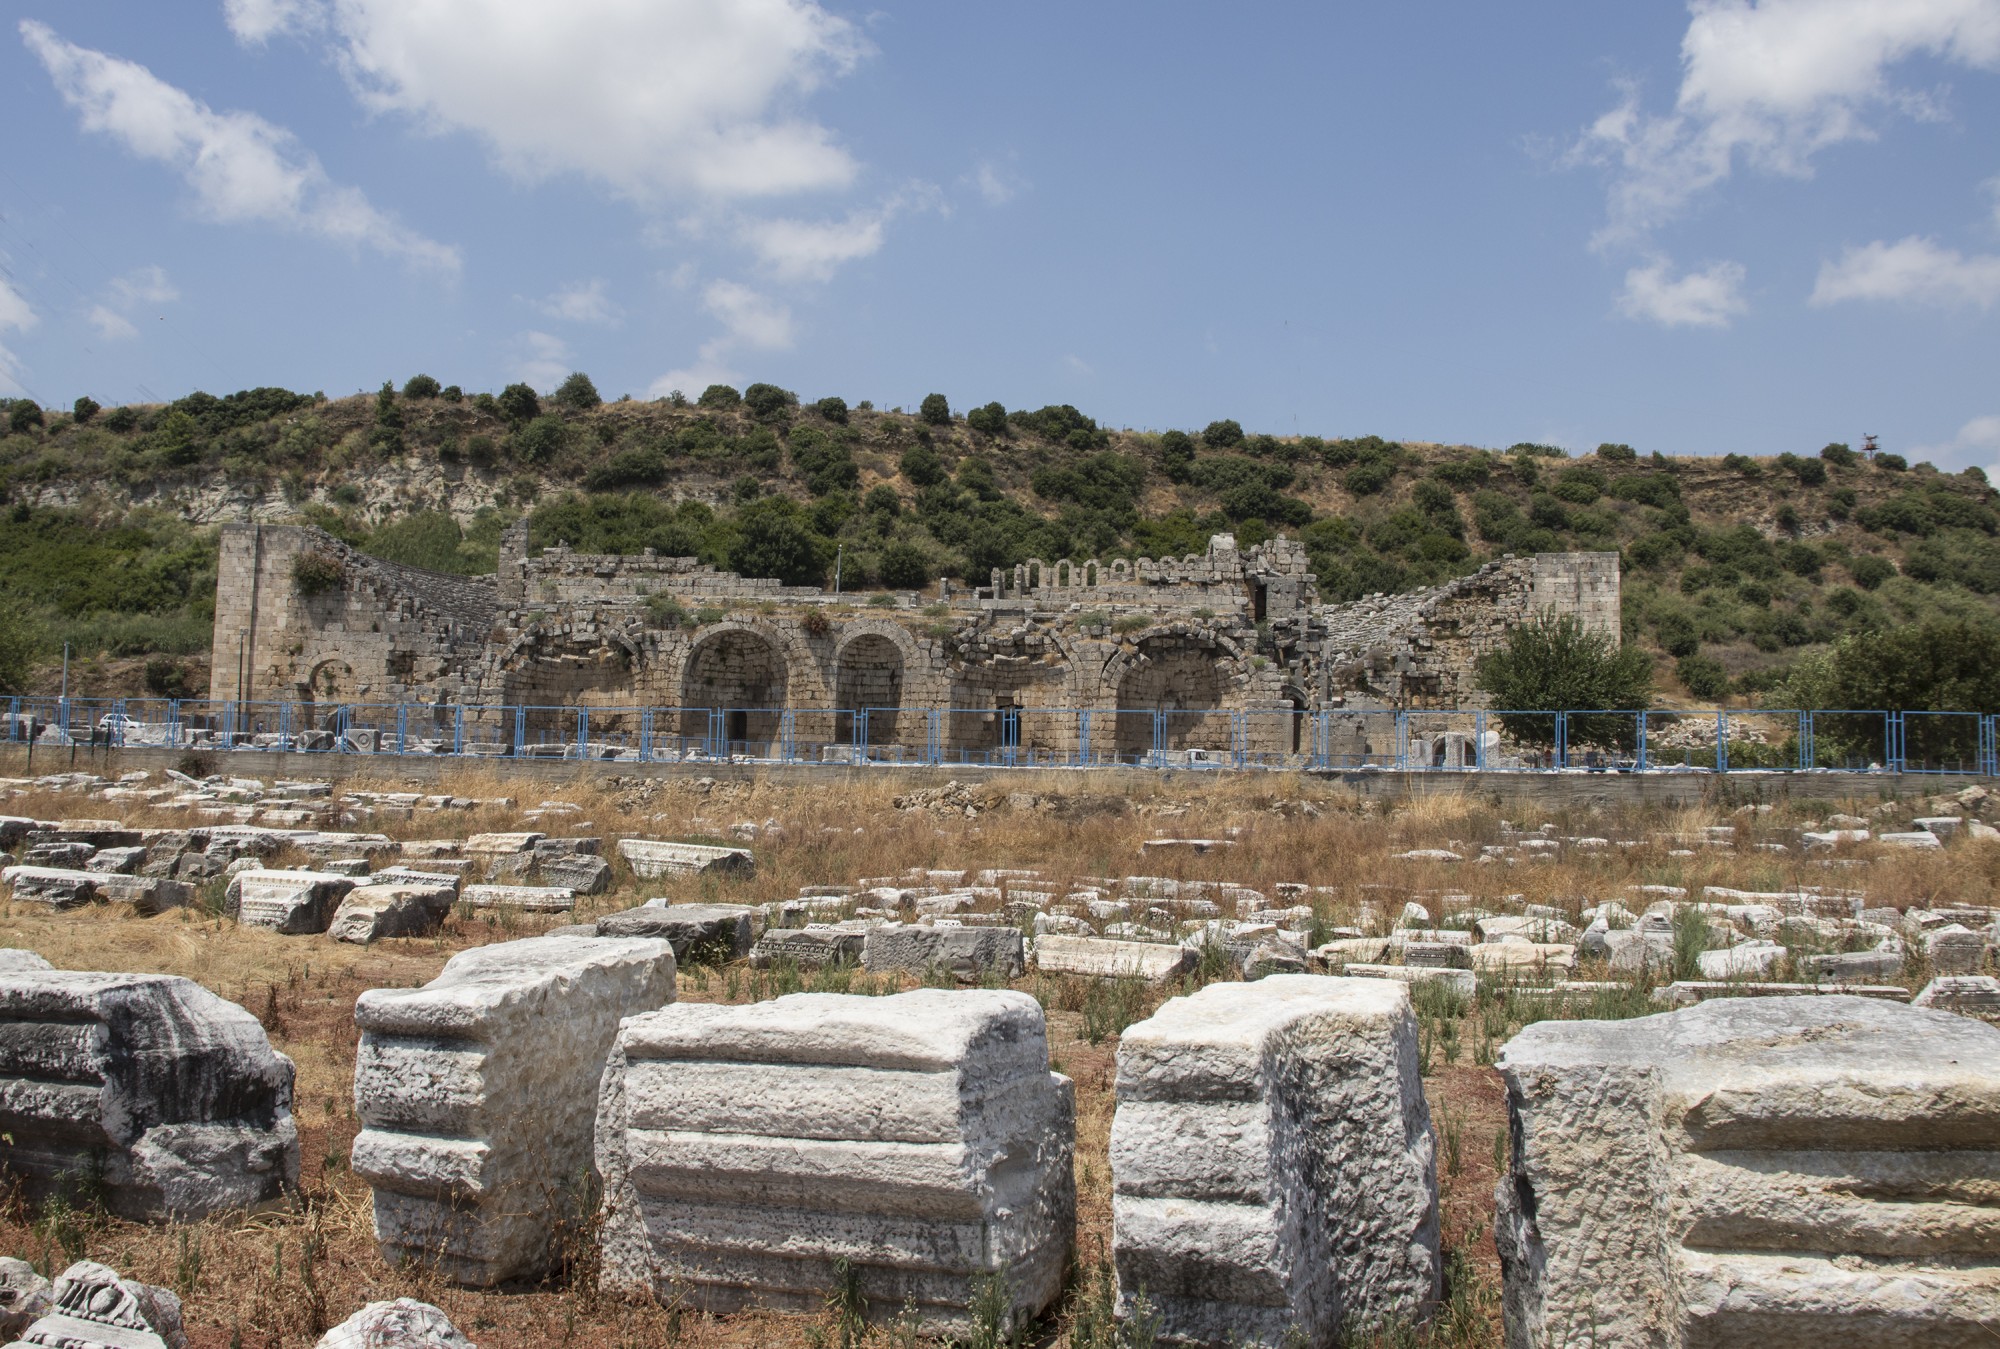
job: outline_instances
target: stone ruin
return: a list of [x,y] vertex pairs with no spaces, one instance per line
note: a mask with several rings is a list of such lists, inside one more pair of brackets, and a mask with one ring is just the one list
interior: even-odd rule
[[1119,1042],[1112,1147],[1114,1244],[1121,1314],[1131,1315],[1140,1296],[1154,1307],[1166,1342],[1199,1345],[1331,1345],[1364,1328],[1426,1321],[1440,1286],[1435,1146],[1418,1068],[1417,1026],[1407,992],[1394,982],[1279,974],[1255,983],[1219,983],[1166,1003],[1152,1018],[1127,1028]]
[[663,1007],[675,997],[675,963],[666,941],[546,936],[470,949],[451,958],[437,978],[419,989],[371,989],[357,1001],[355,1017],[362,1034],[355,1070],[355,1104],[363,1126],[350,1154],[353,1171],[374,1188],[375,1233],[386,1260],[430,1267],[455,1282],[481,1287],[545,1273],[561,1253],[556,1247],[560,1223],[581,1219],[591,1183],[594,1106],[599,1080],[621,1018]]
[[[1310,755],[1315,749],[1309,713],[1479,706],[1472,665],[1514,625],[1543,612],[1569,615],[1616,642],[1620,635],[1620,579],[1616,553],[1511,555],[1430,591],[1321,604],[1303,545],[1279,538],[1244,550],[1227,534],[1186,558],[1024,564],[968,592],[944,587],[933,605],[905,593],[890,607],[716,571],[689,558],[579,555],[559,546],[530,557],[524,521],[505,536],[497,577],[450,577],[370,558],[310,526],[223,525],[210,699],[293,705],[251,714],[249,732],[309,748],[381,749],[389,737],[426,750],[502,754],[585,740],[593,756],[674,758],[727,751],[765,758],[783,745],[816,745],[827,755],[1044,750],[1107,760],[1164,750]],[[1344,752],[1385,753],[1390,735],[1358,718],[1331,724]],[[293,580],[294,562],[311,554],[334,563],[340,582],[309,595]],[[422,705],[370,720],[367,705]]]
[[115,1270],[93,1261],[79,1261],[62,1271],[47,1294],[48,1308],[6,1349],[189,1349],[178,1297],[169,1290],[120,1277]]
[[605,1188],[602,1281],[607,1291],[644,1291],[716,1312],[755,1306],[814,1311],[825,1305],[837,1256],[848,1259],[871,1316],[888,1320],[909,1303],[930,1331],[965,1332],[978,1279],[1003,1277],[1010,1322],[1023,1324],[1062,1293],[1075,1222],[1073,1099],[1069,1079],[1050,1072],[1042,1011],[1034,999],[1020,992],[922,990],[884,997],[801,993],[747,1006],[681,1004],[625,1022],[603,1078],[596,1152]]
[[1917,1346],[1938,1349],[1991,1345],[2000,1316],[2000,1245],[1994,1219],[2000,1133],[2000,1030],[1960,1016],[1848,997],[1735,999],[1623,1022],[1543,1022],[1526,1028],[1502,1052],[1512,1135],[1511,1167],[1498,1186],[1495,1233],[1503,1267],[1507,1345],[1517,1349],[1596,1343],[1674,1349],[1706,1345]]
[[0,1133],[7,1137],[0,1161],[32,1200],[46,1200],[87,1183],[100,1189],[109,1211],[134,1220],[165,1216],[190,1221],[214,1214],[263,1208],[286,1201],[298,1180],[299,1142],[292,1115],[293,1063],[272,1049],[263,1028],[250,1013],[184,978],[160,975],[56,971],[17,961],[0,976]]

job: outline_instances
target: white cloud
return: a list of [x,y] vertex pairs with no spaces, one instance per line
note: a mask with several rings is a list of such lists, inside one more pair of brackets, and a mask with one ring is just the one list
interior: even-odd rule
[[62,98],[79,112],[83,129],[108,134],[131,153],[175,168],[194,193],[200,212],[219,223],[268,222],[337,242],[368,247],[420,266],[455,272],[459,266],[458,250],[425,238],[373,207],[359,190],[332,182],[317,158],[285,130],[247,112],[217,112],[137,64],[68,43],[43,24],[25,19],[18,27],[28,48],[42,61]]
[[278,35],[303,33],[319,27],[324,17],[323,7],[315,0],[224,0],[225,21],[239,40],[247,44],[261,44]]
[[1840,259],[1823,264],[1809,302],[1820,307],[1851,300],[1894,301],[1943,307],[1970,305],[1985,309],[2000,301],[2000,255],[1964,255],[1931,239],[1912,236],[1894,243],[1875,242],[1846,250]]
[[178,300],[181,294],[162,268],[156,265],[139,268],[110,282],[110,292],[126,305],[162,304]]
[[966,180],[989,206],[999,206],[1010,202],[1021,190],[1021,179],[1011,170],[987,159],[978,163]]
[[1642,111],[1637,89],[1627,86],[1619,104],[1590,125],[1571,153],[1574,159],[1612,167],[1608,223],[1596,240],[1600,245],[1638,239],[1676,215],[1698,194],[1728,178],[1738,162],[1769,173],[1808,177],[1816,153],[1842,142],[1873,137],[1870,115],[1885,108],[1927,118],[1940,115],[1934,98],[1892,85],[1888,71],[1904,60],[1922,55],[1973,69],[2000,69],[2000,0],[1690,0],[1692,17],[1682,45],[1682,80],[1673,113],[1657,116]]
[[678,195],[733,199],[848,186],[856,165],[828,129],[797,111],[800,100],[854,67],[869,49],[854,25],[807,0],[426,0],[231,0],[228,16],[240,40],[257,42],[275,31],[323,21],[356,96],[374,110],[406,114],[431,131],[464,131],[481,138],[506,170],[530,181],[576,172],[642,201]]
[[622,311],[607,295],[605,282],[600,279],[587,282],[579,282],[563,287],[544,299],[535,303],[535,308],[549,317],[570,323],[613,324],[622,316]]
[[0,332],[11,330],[26,332],[37,324],[38,317],[25,297],[16,290],[6,276],[0,274]]
[[543,391],[552,390],[575,369],[574,362],[569,347],[561,338],[545,332],[530,330],[518,334],[515,339],[516,354],[512,367],[513,372],[519,380]]
[[741,283],[718,279],[703,291],[703,308],[722,323],[723,332],[703,344],[692,364],[663,374],[650,385],[650,397],[662,397],[676,389],[693,396],[712,383],[739,383],[741,376],[728,359],[736,350],[783,350],[792,347],[796,335],[790,308]]
[[1935,461],[1948,469],[1970,464],[1977,464],[1984,469],[1990,480],[2000,484],[2000,415],[1984,415],[1972,419],[1965,423],[1951,440],[1934,445],[1912,447],[1907,453],[1911,459]]
[[88,313],[88,321],[96,327],[101,337],[108,341],[119,341],[135,339],[138,335],[138,329],[129,319],[112,308],[100,304],[92,307]]
[[1072,374],[1086,378],[1094,376],[1095,372],[1094,367],[1075,354],[1066,354],[1063,358],[1063,363],[1066,369]]
[[916,182],[896,192],[871,209],[854,211],[842,220],[754,219],[738,222],[737,234],[775,278],[787,281],[827,281],[844,264],[874,255],[883,245],[887,225],[898,216],[911,211],[944,210],[943,196],[934,185]]
[[1625,289],[1618,299],[1619,310],[1629,318],[1654,322],[1669,327],[1725,327],[1749,308],[1740,294],[1746,271],[1741,264],[1724,261],[1675,277],[1671,275],[1671,264],[1664,258],[1659,258],[1627,272]]

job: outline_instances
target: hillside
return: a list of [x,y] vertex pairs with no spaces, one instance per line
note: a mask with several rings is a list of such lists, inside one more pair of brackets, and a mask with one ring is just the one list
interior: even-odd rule
[[1546,446],[1478,447],[1247,434],[1232,420],[1195,432],[1131,432],[1103,427],[1072,407],[950,409],[935,395],[915,414],[828,399],[806,405],[771,385],[709,390],[698,401],[604,402],[578,377],[542,400],[523,386],[469,397],[421,376],[396,389],[336,400],[266,388],[151,405],[52,413],[11,401],[0,421],[0,588],[39,660],[30,685],[52,691],[62,643],[74,645],[72,691],[131,693],[205,688],[217,524],[228,520],[312,520],[377,556],[446,571],[492,570],[502,528],[527,511],[536,547],[559,541],[586,551],[660,550],[797,583],[831,583],[837,560],[843,588],[912,587],[946,574],[977,582],[1028,557],[1159,556],[1201,552],[1210,533],[1232,529],[1245,545],[1279,532],[1305,541],[1328,601],[1435,584],[1505,552],[1617,549],[1625,562],[1625,635],[1652,652],[1666,698],[1755,700],[1801,655],[1854,631],[2000,609],[2000,499],[1975,469],[1958,476],[1833,444],[1763,457],[1669,458],[1610,444],[1577,459]]

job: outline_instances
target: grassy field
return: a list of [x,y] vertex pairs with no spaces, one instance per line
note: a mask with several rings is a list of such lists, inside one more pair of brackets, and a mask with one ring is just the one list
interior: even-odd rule
[[[1588,813],[1510,819],[1513,825],[1630,843],[1541,862],[1412,862],[1393,855],[1414,848],[1448,848],[1471,858],[1505,836],[1500,808],[1476,795],[1430,797],[1393,810],[1367,806],[1327,785],[1280,777],[1140,784],[1114,797],[1079,789],[1079,778],[1021,776],[979,788],[983,810],[899,808],[894,779],[841,787],[671,778],[618,788],[586,775],[546,794],[581,808],[551,833],[729,840],[738,826],[755,825],[756,876],[687,887],[636,882],[618,861],[612,894],[583,901],[582,918],[664,895],[755,903],[793,896],[803,884],[896,876],[915,868],[1033,867],[1054,883],[1137,873],[1233,881],[1272,894],[1279,881],[1317,885],[1315,924],[1382,928],[1415,896],[1439,914],[1549,904],[1571,915],[1640,883],[1766,890],[1821,884],[1866,891],[1872,906],[1993,902],[2000,847],[1965,841],[1929,854],[1849,849],[1829,867],[1796,851],[1797,829],[1833,810],[1874,811],[1878,800],[1797,802],[1759,815],[1700,808],[1627,815]],[[587,1233],[570,1276],[535,1287],[470,1293],[382,1263],[371,1238],[369,1193],[344,1162],[355,1131],[353,1001],[365,988],[421,985],[457,950],[540,932],[569,918],[461,911],[434,937],[360,947],[246,929],[193,908],[146,920],[116,906],[56,914],[30,902],[0,905],[0,944],[34,949],[60,968],[166,972],[190,977],[255,1012],[298,1069],[295,1113],[303,1143],[302,1191],[294,1211],[191,1225],[140,1226],[75,1209],[0,1205],[0,1250],[52,1271],[86,1256],[182,1294],[192,1342],[202,1349],[305,1345],[367,1301],[410,1295],[440,1305],[484,1349],[576,1342],[616,1346],[802,1346],[840,1343],[831,1317],[707,1315],[604,1299],[592,1289]],[[1489,980],[1469,1005],[1420,996],[1425,1083],[1436,1129],[1450,1288],[1438,1322],[1415,1344],[1498,1345],[1498,1271],[1489,1228],[1505,1123],[1504,1090],[1491,1062],[1507,1037],[1549,1008]],[[1019,983],[1047,1008],[1053,1062],[1077,1084],[1078,1292],[1029,1342],[1079,1346],[1074,1316],[1110,1254],[1110,1178],[1107,1157],[1117,1033],[1176,991],[1030,975]],[[748,1002],[804,987],[894,992],[889,980],[844,971],[807,976],[735,966],[681,971],[682,1000]],[[519,812],[540,804],[540,788],[513,807],[362,822],[402,840],[520,827]],[[112,804],[32,790],[5,803],[6,813],[47,818],[120,815]],[[520,789],[499,771],[465,774],[431,790],[489,799]],[[1720,822],[1737,825],[1736,847],[1673,856],[1679,841]],[[1228,848],[1141,856],[1141,842],[1160,835],[1231,839]],[[1642,983],[1575,1013],[1624,1016],[1650,1010]],[[180,814],[146,809],[125,814],[137,824],[187,827]],[[1895,828],[1924,811],[1913,802],[1893,817]],[[1789,842],[1791,852],[1756,851],[1758,842]],[[388,778],[347,788],[403,789]]]

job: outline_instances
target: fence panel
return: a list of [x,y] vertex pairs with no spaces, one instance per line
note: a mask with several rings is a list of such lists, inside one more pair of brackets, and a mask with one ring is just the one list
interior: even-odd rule
[[1896,736],[1893,714],[1877,710],[1813,710],[1806,722],[1810,742],[1806,762],[1811,769],[1854,772],[1887,771],[1894,765]]
[[1930,774],[1978,774],[1987,772],[1989,760],[1986,743],[1987,719],[1975,713],[1911,711],[1898,714],[1900,726],[1898,759],[1903,771]]

